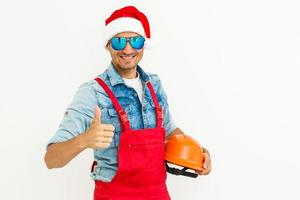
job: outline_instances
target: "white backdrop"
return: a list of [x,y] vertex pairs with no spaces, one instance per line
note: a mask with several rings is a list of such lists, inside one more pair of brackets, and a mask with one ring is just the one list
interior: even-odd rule
[[300,68],[300,5],[298,0],[254,0],[250,1],[228,0],[180,1],[138,0],[134,1],[118,0],[54,0],[50,1],[32,0],[23,1],[19,0],[6,1],[0,0],[0,122],[1,126],[0,151],[0,199],[53,200],[72,200],[92,199],[93,183],[88,176],[92,159],[92,151],[86,150],[62,169],[48,170],[43,161],[46,143],[56,130],[66,108],[80,85],[104,71],[110,60],[109,54],[101,47],[103,22],[112,11],[126,5],[133,4],[143,11],[150,20],[155,47],[146,51],[141,64],[147,71],[159,74],[168,95],[171,111],[178,126],[187,133],[198,139],[201,144],[210,150],[213,163],[212,173],[208,176],[193,179],[168,175],[167,182],[172,199],[177,200],[207,199],[205,200],[300,199],[299,189],[300,169],[299,152],[300,114]]

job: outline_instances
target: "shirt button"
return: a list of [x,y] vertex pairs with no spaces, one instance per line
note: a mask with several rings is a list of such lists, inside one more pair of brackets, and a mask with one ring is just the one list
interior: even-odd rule
[[135,94],[134,92],[134,96],[137,96],[136,92]]

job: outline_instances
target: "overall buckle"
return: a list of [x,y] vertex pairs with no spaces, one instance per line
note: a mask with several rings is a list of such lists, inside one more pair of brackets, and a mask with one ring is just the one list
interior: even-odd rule
[[122,109],[118,111],[119,116],[122,123],[124,123],[129,122],[128,118],[124,110]]
[[163,119],[162,114],[162,109],[163,108],[159,107],[157,109],[156,107],[156,112],[157,116],[159,119]]

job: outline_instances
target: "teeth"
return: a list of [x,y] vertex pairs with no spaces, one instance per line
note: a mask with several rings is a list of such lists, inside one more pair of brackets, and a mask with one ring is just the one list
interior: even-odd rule
[[119,56],[122,58],[127,59],[131,59],[135,56]]

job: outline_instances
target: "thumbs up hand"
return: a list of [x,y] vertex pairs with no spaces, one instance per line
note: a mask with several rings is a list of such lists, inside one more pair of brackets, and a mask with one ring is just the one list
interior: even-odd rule
[[100,108],[96,105],[95,114],[95,115],[91,123],[91,125],[89,129],[84,133],[85,137],[85,143],[87,148],[95,149],[108,148],[112,140],[114,133],[115,127],[111,124],[102,124],[101,121],[101,112]]

